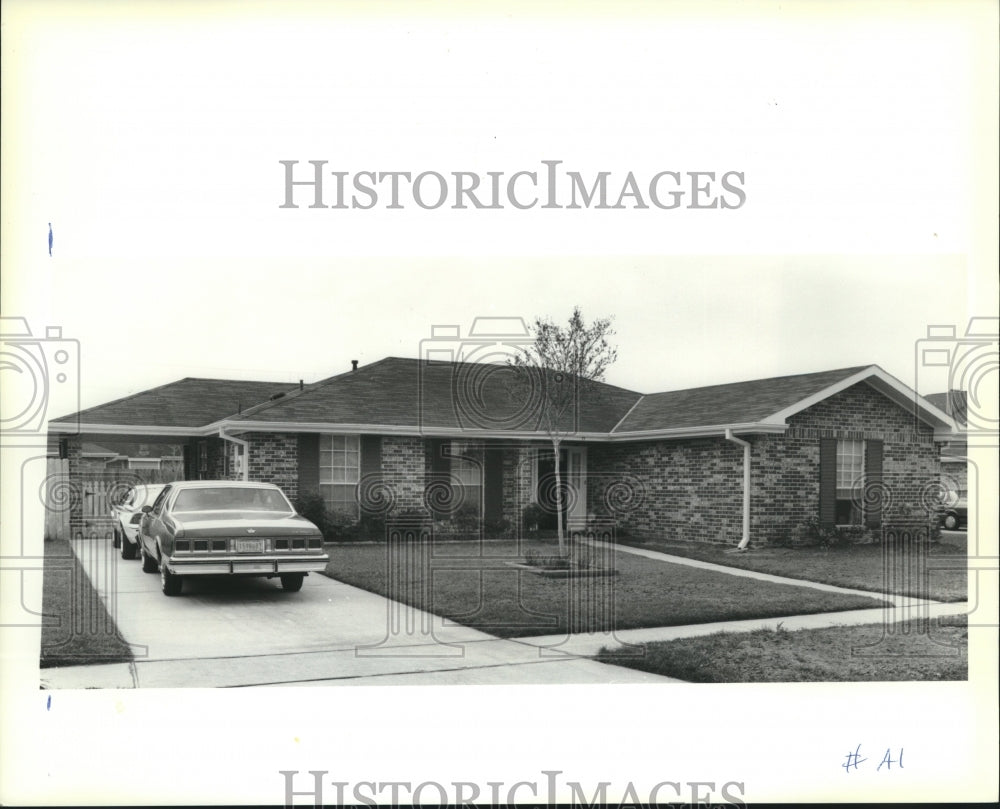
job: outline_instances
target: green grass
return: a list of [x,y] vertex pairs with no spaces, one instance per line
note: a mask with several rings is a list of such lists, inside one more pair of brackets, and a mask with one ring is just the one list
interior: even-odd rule
[[945,541],[928,546],[926,583],[918,577],[908,581],[898,577],[889,577],[888,588],[883,570],[883,550],[881,544],[853,545],[828,549],[817,547],[788,548],[784,547],[753,547],[747,552],[737,553],[733,546],[704,543],[651,540],[621,539],[620,543],[723,565],[873,592],[915,596],[950,602],[967,600],[967,573],[963,563],[959,569],[936,568],[935,563],[954,563],[967,557],[964,543]]
[[884,628],[882,624],[793,631],[764,629],[748,633],[720,633],[699,637],[643,644],[638,655],[634,650],[628,655],[603,649],[597,660],[693,682],[705,683],[963,680],[968,678],[967,644],[968,634],[966,616],[957,616],[928,626],[914,620]]
[[528,548],[551,553],[554,543],[501,541],[484,543],[468,542],[434,544],[426,570],[415,557],[404,567],[398,579],[387,582],[387,545],[326,545],[331,558],[326,575],[501,637],[514,637],[657,626],[668,626],[880,607],[881,599],[828,593],[796,586],[774,584],[732,575],[650,560],[622,552],[611,553],[620,575],[606,579],[550,579],[504,566],[505,560],[520,561]]
[[66,540],[45,540],[44,545],[43,592],[42,609],[44,616],[41,635],[40,668],[59,666],[132,661],[133,657],[130,647],[120,636],[112,619]]

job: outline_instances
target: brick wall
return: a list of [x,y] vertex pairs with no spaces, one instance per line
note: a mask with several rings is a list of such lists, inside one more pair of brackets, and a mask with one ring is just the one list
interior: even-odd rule
[[522,520],[523,509],[536,498],[531,488],[535,451],[540,445],[533,446],[512,444],[503,449],[503,466],[502,509],[503,517],[518,534],[523,529]]
[[242,436],[248,443],[248,477],[250,481],[268,482],[279,486],[293,503],[298,495],[298,439],[296,434],[278,433],[248,433]]
[[862,382],[788,419],[789,429],[784,435],[759,436],[752,438],[752,466],[751,539],[758,542],[781,539],[797,525],[819,514],[819,442],[821,438],[866,440],[877,439],[883,442],[883,482],[888,499],[884,510],[889,514],[905,508],[919,508],[940,474],[939,454],[933,440],[933,428],[915,421],[911,412],[895,404],[866,384]]
[[382,458],[383,480],[391,489],[394,494],[396,510],[424,509],[425,463],[425,440],[419,437],[393,436],[384,436],[382,443]]
[[742,527],[742,448],[723,439],[708,438],[621,444],[591,444],[588,450],[588,510],[598,516],[615,518],[619,527],[634,535],[684,540],[735,542],[740,539]]
[[[931,427],[915,422],[912,413],[887,399],[865,383],[860,383],[788,419],[789,429],[784,435],[741,436],[751,441],[751,542],[764,543],[786,537],[794,527],[819,514],[819,438],[876,439],[883,441],[883,482],[891,502],[887,511],[908,506],[918,507],[939,475],[939,459]],[[662,538],[738,543],[742,529],[742,448],[721,438],[615,444],[589,445],[588,509],[596,514],[615,516],[619,525],[638,535],[655,535]]]

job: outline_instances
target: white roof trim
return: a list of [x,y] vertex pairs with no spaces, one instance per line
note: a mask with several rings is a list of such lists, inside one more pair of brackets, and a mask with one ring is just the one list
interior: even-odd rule
[[[235,433],[258,432],[366,434],[395,435],[417,437],[461,437],[541,441],[551,440],[546,431],[475,430],[458,428],[435,427],[421,428],[417,426],[354,423],[237,421],[223,420],[203,427],[179,427],[65,423],[49,425],[51,432],[64,434],[147,435],[170,437],[205,437],[217,435],[219,428]],[[616,433],[594,432],[572,432],[563,435],[563,440],[578,441],[624,442],[648,440],[724,436],[726,429],[739,433],[782,433],[788,428],[784,423],[753,422],[635,431]]]
[[[375,434],[438,437],[462,437],[531,440],[549,440],[549,434],[544,431],[475,430],[458,428],[435,427],[421,428],[410,426],[367,424],[351,424],[316,422],[259,422],[242,421],[227,423],[226,429],[232,431],[258,432],[263,431],[273,432]],[[723,436],[728,428],[736,432],[779,433],[787,431],[787,425],[753,422],[638,431],[619,433],[593,432],[572,432],[563,434],[563,441],[599,441],[612,442],[648,440],[662,438],[677,438]]]
[[764,422],[771,423],[786,423],[788,418],[860,382],[865,382],[904,408],[909,410],[927,424],[935,428],[935,439],[939,440],[955,433],[957,429],[954,420],[903,383],[893,377],[876,365],[872,365],[768,417]]
[[67,422],[48,424],[49,431],[55,434],[66,434],[71,435],[84,434],[173,436],[186,437],[207,434],[204,427],[182,427],[102,424]]

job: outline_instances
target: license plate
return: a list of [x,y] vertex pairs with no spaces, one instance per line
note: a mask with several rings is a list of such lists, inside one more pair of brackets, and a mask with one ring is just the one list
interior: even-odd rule
[[264,550],[264,539],[235,539],[235,550],[239,553],[262,553]]

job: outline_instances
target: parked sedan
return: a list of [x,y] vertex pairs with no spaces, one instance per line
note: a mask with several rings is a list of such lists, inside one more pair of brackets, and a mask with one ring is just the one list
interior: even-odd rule
[[949,530],[962,529],[967,526],[967,495],[958,492],[954,497],[948,498],[941,510],[941,523],[942,527]]
[[111,516],[113,523],[114,547],[119,548],[122,559],[135,559],[138,554],[138,533],[142,515],[142,507],[152,504],[163,489],[165,484],[142,484],[132,486],[127,490],[119,503],[111,506]]
[[325,570],[329,557],[323,550],[323,536],[312,522],[297,514],[280,488],[272,484],[225,481],[188,481],[167,484],[151,507],[145,506],[139,533],[143,572],[160,572],[162,592],[170,596],[180,594],[185,576],[226,575],[280,578],[283,588],[293,592],[301,589],[306,574]]

